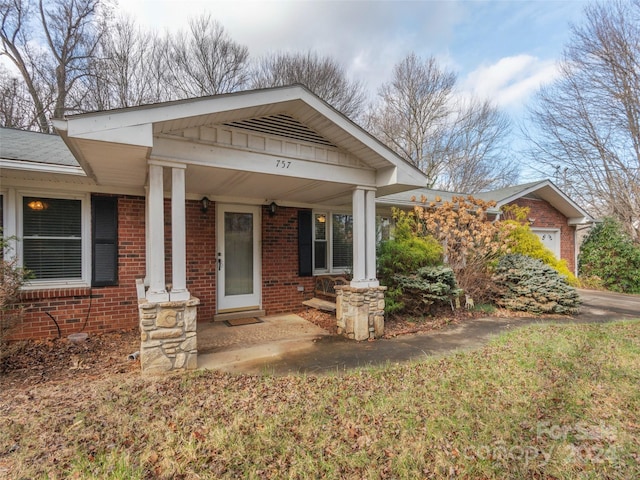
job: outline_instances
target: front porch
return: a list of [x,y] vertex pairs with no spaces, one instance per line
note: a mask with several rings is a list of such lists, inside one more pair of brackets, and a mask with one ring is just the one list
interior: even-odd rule
[[220,314],[262,309],[268,314],[290,310],[292,305],[300,305],[316,274],[351,272],[351,281],[340,292],[344,301],[338,301],[337,323],[341,333],[355,340],[374,338],[383,331],[384,290],[376,279],[376,197],[424,184],[422,174],[341,114],[303,88],[296,86],[173,102],[123,110],[79,115],[55,121],[56,127],[96,186],[110,190],[145,189],[145,288],[138,292],[142,340],[141,361],[143,371],[155,372],[194,368],[200,345],[194,325],[196,313],[204,322]]

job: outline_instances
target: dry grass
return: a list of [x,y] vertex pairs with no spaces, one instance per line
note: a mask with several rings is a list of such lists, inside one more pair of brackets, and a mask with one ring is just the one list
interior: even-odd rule
[[9,478],[540,478],[637,478],[640,474],[640,321],[597,325],[527,327],[503,336],[481,350],[405,365],[355,371],[339,377],[263,377],[205,372],[148,379],[127,371],[101,376],[59,378],[54,382],[25,386],[1,385],[0,400],[0,475]]

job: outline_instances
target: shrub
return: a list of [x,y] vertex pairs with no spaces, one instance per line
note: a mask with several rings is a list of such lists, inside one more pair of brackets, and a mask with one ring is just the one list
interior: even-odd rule
[[402,310],[407,311],[415,315],[421,315],[428,314],[431,310],[432,305],[437,304],[448,303],[461,294],[462,290],[458,288],[452,268],[441,266],[425,267],[419,269],[416,274],[408,275],[394,275],[394,281],[400,291],[400,297],[398,303],[402,305]]
[[523,224],[513,220],[508,220],[502,223],[506,225],[512,224],[507,237],[510,252],[516,254],[521,254],[541,261],[555,270],[566,279],[569,284],[573,286],[578,286],[578,280],[570,270],[565,260],[556,258],[553,252],[547,248],[536,234],[532,232],[528,224]]
[[393,239],[383,242],[377,247],[377,257],[378,277],[382,285],[388,286],[388,290],[386,295],[385,310],[388,315],[401,312],[404,308],[404,304],[402,300],[403,292],[394,277],[398,275],[411,275],[423,267],[438,265],[442,263],[442,247],[432,236],[418,236],[416,232],[415,217],[411,214],[394,209],[394,218],[396,223]]
[[396,273],[405,274],[417,271],[419,268],[427,266],[434,266],[442,263],[442,248],[433,238],[429,237],[422,238],[416,237],[405,239],[395,239],[383,242],[379,247],[378,252],[378,261],[379,279],[386,285],[385,280],[389,279]]
[[558,272],[541,261],[521,254],[507,254],[501,258],[496,267],[493,279],[496,284],[501,290],[501,294],[495,302],[499,305],[512,310],[536,313],[552,313],[569,314],[577,312],[580,304],[579,296],[575,288],[569,285],[566,281]]
[[488,211],[495,206],[495,202],[488,202],[470,196],[466,197],[453,197],[451,201],[442,202],[438,197],[435,202],[426,203],[426,199],[421,199],[422,203],[414,208],[422,232],[433,236],[443,245],[445,261],[453,270],[459,286],[476,301],[481,303],[490,300],[494,295],[490,271],[490,267],[506,250],[506,237],[510,227],[501,226],[488,220]]
[[579,267],[579,275],[585,278],[585,284],[598,284],[609,290],[625,293],[640,293],[640,246],[633,242],[620,223],[611,218],[605,218],[603,222],[595,226],[585,239],[581,247],[578,261]]
[[13,257],[9,256],[6,243],[2,236],[2,230],[0,230],[0,252],[4,254],[0,259],[0,362],[4,359],[6,352],[6,338],[12,329],[18,324],[22,317],[23,308],[19,303],[19,298],[20,290],[28,275],[26,271],[17,265],[17,260]]

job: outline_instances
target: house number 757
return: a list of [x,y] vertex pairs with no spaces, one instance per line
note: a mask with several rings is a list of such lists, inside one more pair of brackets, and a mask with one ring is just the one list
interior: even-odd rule
[[277,160],[276,161],[276,168],[287,169],[290,167],[292,162],[291,161]]

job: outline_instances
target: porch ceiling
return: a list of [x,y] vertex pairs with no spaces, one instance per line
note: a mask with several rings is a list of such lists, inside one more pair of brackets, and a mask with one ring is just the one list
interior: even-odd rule
[[[299,178],[284,177],[277,175],[261,174],[200,166],[188,166],[186,173],[187,192],[192,195],[207,196],[211,199],[237,197],[250,200],[254,203],[268,203],[272,201],[299,204],[351,205],[351,194],[353,187],[345,184]],[[169,189],[168,179],[165,188]]]

